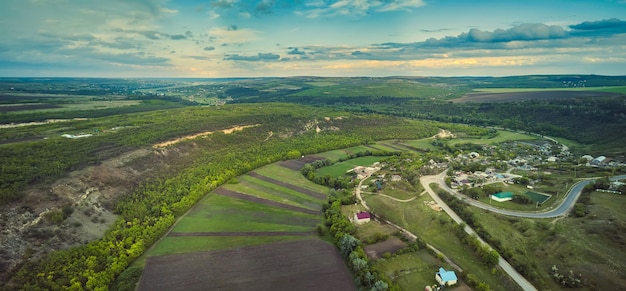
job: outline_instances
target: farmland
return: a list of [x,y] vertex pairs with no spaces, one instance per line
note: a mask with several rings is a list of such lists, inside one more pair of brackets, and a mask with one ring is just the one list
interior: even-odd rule
[[[319,211],[328,190],[305,179],[299,172],[276,164],[271,164],[239,177],[236,183],[227,184],[205,197],[174,226],[167,236],[160,240],[147,254],[147,258],[138,261],[146,264],[140,290],[196,288],[208,284],[215,285],[219,288],[241,288],[253,281],[256,287],[268,284],[289,289],[296,286],[307,290],[315,285],[317,277],[322,277],[329,288],[354,288],[348,273],[333,246],[314,237],[314,227],[322,221]],[[217,267],[212,261],[227,262]],[[280,263],[276,264],[275,257],[281,257]],[[188,278],[205,278],[199,281]],[[245,272],[246,276],[234,275]],[[197,257],[205,258],[198,262]],[[251,260],[256,264],[245,263]],[[233,274],[230,278],[224,273]]]
[[179,290],[202,289],[209,287],[213,290],[242,290],[252,288],[262,290],[356,290],[350,274],[334,246],[318,239],[311,239],[282,242],[224,250],[153,257],[148,259],[138,290]]

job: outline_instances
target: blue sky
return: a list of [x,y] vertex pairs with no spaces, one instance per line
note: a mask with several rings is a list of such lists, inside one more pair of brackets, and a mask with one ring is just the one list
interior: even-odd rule
[[0,12],[0,76],[151,77],[236,77],[313,75],[322,76],[494,76],[536,74],[591,74],[626,75],[626,0],[465,1],[461,0],[215,0],[208,1],[125,0],[1,0]]

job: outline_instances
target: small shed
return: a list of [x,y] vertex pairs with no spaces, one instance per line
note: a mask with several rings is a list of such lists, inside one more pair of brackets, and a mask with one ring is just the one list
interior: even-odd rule
[[438,283],[443,286],[451,286],[456,284],[458,279],[454,271],[447,271],[444,269],[440,267],[438,272],[436,272],[435,278]]

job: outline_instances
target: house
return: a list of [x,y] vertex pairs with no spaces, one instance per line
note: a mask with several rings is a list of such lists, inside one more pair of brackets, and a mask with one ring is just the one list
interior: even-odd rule
[[391,180],[392,182],[396,182],[401,181],[402,177],[399,175],[395,174],[391,176]]
[[369,222],[371,219],[371,214],[368,212],[359,212],[355,214],[354,220],[357,224],[361,224]]
[[440,267],[438,272],[436,272],[435,278],[438,283],[443,286],[451,286],[456,284],[458,279],[454,271],[447,271],[444,269]]

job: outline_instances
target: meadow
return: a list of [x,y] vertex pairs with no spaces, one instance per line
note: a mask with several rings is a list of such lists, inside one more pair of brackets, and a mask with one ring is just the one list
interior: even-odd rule
[[[394,201],[385,197],[374,195],[370,195],[365,197],[367,203],[375,213],[405,228],[420,237],[428,243],[433,245],[460,266],[466,274],[470,273],[474,274],[483,281],[487,283],[493,290],[516,290],[518,286],[499,270],[493,275],[491,269],[484,266],[480,259],[473,254],[449,229],[453,222],[445,212],[437,212],[425,203],[431,200],[430,195],[423,195],[414,200],[405,203]],[[418,268],[423,262],[415,261],[402,267],[406,269]],[[431,275],[434,276],[433,271]]]
[[358,166],[370,166],[386,157],[372,156],[365,156],[333,164],[333,165],[320,168],[316,170],[316,175],[320,176],[329,175],[333,177],[337,177],[345,175],[348,171]]

